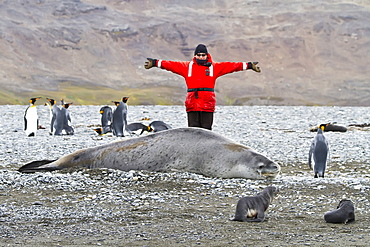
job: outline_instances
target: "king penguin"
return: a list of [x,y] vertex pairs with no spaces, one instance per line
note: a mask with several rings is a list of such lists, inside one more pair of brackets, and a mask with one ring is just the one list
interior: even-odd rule
[[112,132],[111,126],[112,122],[113,114],[112,108],[109,106],[105,106],[100,109],[101,119],[102,130],[102,134],[105,134],[109,132]]
[[63,128],[64,124],[64,115],[61,110],[56,104],[56,101],[53,99],[46,98],[50,102],[52,113],[51,123],[50,124],[51,130],[50,134],[53,135],[62,135]]
[[29,105],[26,109],[24,117],[25,128],[24,129],[28,137],[35,136],[39,125],[39,121],[37,111],[37,109],[35,105],[36,100],[40,99],[42,97],[39,97],[35,98],[31,98],[29,101]]
[[64,116],[64,120],[63,129],[67,135],[72,135],[74,134],[74,130],[72,126],[71,125],[71,119],[70,114],[68,109],[71,104],[74,104],[72,103],[65,103],[63,99],[61,101],[62,106],[61,111]]
[[165,130],[172,129],[172,127],[162,121],[153,121],[147,126],[139,122],[135,123],[128,124],[127,128],[128,132],[132,133],[138,130],[141,130],[141,132],[139,135],[143,134],[145,131],[150,132],[157,132]]
[[[104,106],[102,107],[101,107],[100,111],[99,111],[101,115],[101,127],[93,129],[96,132],[100,135],[104,135],[108,133],[112,132],[111,124],[112,122],[113,112],[111,107],[109,106]],[[119,103],[118,101],[117,106]]]
[[128,97],[124,97],[123,96],[122,101],[120,101],[118,105],[114,102],[117,106],[113,114],[112,122],[112,126],[113,134],[118,137],[124,137],[124,131],[126,130],[127,126],[127,110],[128,108],[126,102],[127,104]]
[[[309,154],[308,163],[310,168],[313,169],[315,178],[320,177],[324,177],[324,175],[326,168],[329,152],[328,142],[323,134],[323,130],[325,129],[325,125],[320,125],[318,129],[317,133],[312,142],[310,147]],[[314,167],[312,164],[312,157],[314,162]]]
[[162,121],[154,121],[150,123],[149,126],[153,132],[157,132],[165,130],[172,129],[172,127],[166,123]]
[[144,123],[134,122],[136,123],[132,123],[128,124],[126,129],[127,129],[130,134],[136,134],[135,132],[139,130],[141,130],[141,132],[137,135],[140,135],[145,131],[149,132],[153,130],[148,126],[143,124]]

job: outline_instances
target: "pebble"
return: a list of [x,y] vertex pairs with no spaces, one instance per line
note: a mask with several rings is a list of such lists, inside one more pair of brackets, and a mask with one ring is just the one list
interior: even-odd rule
[[[342,114],[335,118],[338,108],[332,107],[218,107],[215,116],[214,131],[238,142],[249,146],[272,159],[282,166],[282,174],[272,181],[211,178],[196,174],[175,172],[165,173],[157,173],[142,171],[132,171],[126,172],[109,169],[101,169],[89,170],[85,169],[29,174],[22,174],[16,171],[22,165],[33,160],[44,159],[53,159],[82,148],[91,147],[119,140],[121,138],[107,137],[97,138],[96,133],[87,126],[100,124],[99,106],[70,106],[72,125],[76,125],[74,136],[53,137],[48,134],[48,108],[38,105],[40,123],[47,128],[39,131],[35,138],[26,138],[23,131],[13,132],[14,128],[21,129],[23,124],[22,117],[26,106],[0,106],[0,111],[11,111],[15,114],[5,115],[0,123],[0,146],[5,152],[0,155],[0,221],[26,221],[31,218],[44,222],[45,217],[62,223],[66,218],[72,221],[92,218],[98,221],[106,218],[121,222],[126,220],[122,212],[118,211],[129,204],[130,210],[140,213],[136,217],[154,217],[157,210],[169,210],[165,207],[171,201],[179,210],[213,197],[218,208],[228,208],[232,214],[237,200],[242,196],[255,194],[268,185],[278,186],[281,192],[270,208],[271,212],[284,212],[283,205],[299,219],[316,215],[318,210],[334,209],[342,198],[354,197],[362,215],[370,214],[370,168],[366,168],[363,164],[370,164],[370,132],[365,129],[356,129],[343,133],[325,133],[330,144],[331,159],[324,179],[315,179],[307,164],[309,146],[314,134],[309,132],[309,128],[320,123],[334,121],[342,125],[369,122],[367,107],[341,107]],[[162,120],[175,127],[185,127],[186,115],[182,106],[129,106],[128,122],[136,122],[148,115],[149,119],[144,121]],[[160,191],[153,191],[154,185],[162,183],[168,185]],[[22,204],[8,196],[13,194],[22,195]],[[333,186],[341,188],[341,192],[328,196]],[[199,209],[207,210],[215,205],[205,202]],[[214,215],[203,215],[197,218],[213,219]],[[195,221],[196,217],[190,215],[184,220]],[[150,240],[147,234],[140,239]],[[304,245],[314,245],[310,241]],[[9,232],[9,236],[15,235]]]

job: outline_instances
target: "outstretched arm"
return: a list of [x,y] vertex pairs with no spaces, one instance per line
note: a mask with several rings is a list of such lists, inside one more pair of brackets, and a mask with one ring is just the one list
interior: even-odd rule
[[157,59],[147,58],[148,61],[146,61],[144,67],[147,69],[149,69],[153,67],[157,67],[156,63],[157,61]]
[[260,67],[256,65],[259,63],[257,62],[248,62],[248,68],[246,69],[251,69],[256,72],[260,73],[261,71]]
[[176,74],[180,75],[184,77],[187,75],[188,71],[188,66],[190,62],[188,61],[182,62],[184,61],[173,61],[157,59],[147,58],[148,61],[146,61],[144,67],[147,69],[149,69],[153,67],[157,67],[162,69],[170,71]]
[[258,73],[262,72],[261,71],[260,67],[258,66],[258,62],[217,62],[219,63],[214,63],[215,69],[215,76],[218,77],[226,74],[235,72],[240,71],[248,70],[252,70]]

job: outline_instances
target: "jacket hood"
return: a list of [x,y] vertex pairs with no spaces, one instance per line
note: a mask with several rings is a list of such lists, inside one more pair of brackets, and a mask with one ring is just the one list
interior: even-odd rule
[[[208,58],[207,62],[209,62],[213,63],[212,57],[210,53],[207,54],[207,60]],[[195,55],[192,60],[195,64],[196,62],[196,60]]]

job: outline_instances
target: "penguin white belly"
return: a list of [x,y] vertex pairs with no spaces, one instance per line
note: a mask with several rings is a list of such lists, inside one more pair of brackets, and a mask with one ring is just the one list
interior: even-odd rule
[[28,109],[25,116],[26,120],[26,126],[25,131],[27,136],[31,135],[33,132],[35,136],[38,128],[38,121],[37,108],[34,106],[32,106],[28,108]]

